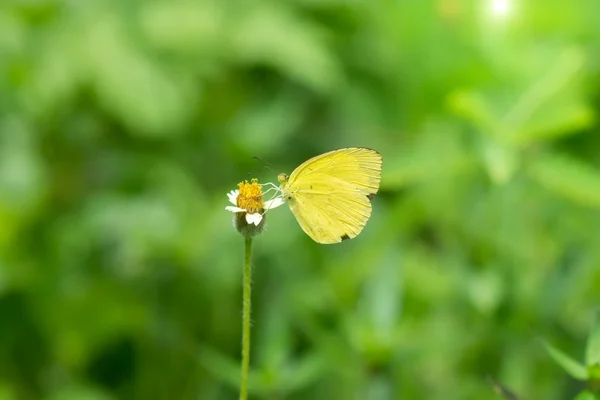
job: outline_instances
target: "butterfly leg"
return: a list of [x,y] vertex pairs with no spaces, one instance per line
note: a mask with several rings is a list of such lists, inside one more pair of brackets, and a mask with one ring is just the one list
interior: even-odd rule
[[[277,198],[278,194],[279,194],[279,190],[278,189],[274,189],[276,190],[276,193],[272,196],[271,197],[267,202],[269,202],[274,199]],[[266,208],[262,214],[260,214],[264,216],[264,214],[271,208]]]
[[271,188],[267,189],[267,190],[263,192],[263,195],[269,192],[274,190],[276,191],[280,190],[277,188]]
[[279,185],[277,185],[271,182],[267,182],[267,183],[260,184],[263,186],[271,186],[271,189],[274,189],[279,190]]

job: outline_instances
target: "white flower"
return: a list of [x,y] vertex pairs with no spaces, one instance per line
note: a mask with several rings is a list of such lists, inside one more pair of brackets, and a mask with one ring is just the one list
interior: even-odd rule
[[224,208],[228,211],[235,213],[246,213],[245,217],[248,224],[253,224],[256,226],[258,226],[262,220],[265,212],[272,209],[278,207],[284,203],[283,199],[281,197],[277,197],[271,200],[264,202],[263,205],[264,210],[262,213],[255,210],[249,210],[245,208],[238,207],[238,202],[239,190],[231,190],[227,195],[229,201],[235,206],[227,206]]
[[265,202],[264,204],[265,210],[270,210],[278,207],[285,203],[282,197],[277,197],[275,198],[274,198]]

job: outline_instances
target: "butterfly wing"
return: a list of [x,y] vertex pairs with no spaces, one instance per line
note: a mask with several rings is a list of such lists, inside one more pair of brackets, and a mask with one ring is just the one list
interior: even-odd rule
[[329,244],[356,237],[363,229],[371,214],[371,205],[370,201],[378,190],[381,177],[382,156],[374,150],[362,148],[346,148],[322,154],[303,163],[291,174],[287,184],[283,188],[284,195],[292,212],[305,232],[316,242]]

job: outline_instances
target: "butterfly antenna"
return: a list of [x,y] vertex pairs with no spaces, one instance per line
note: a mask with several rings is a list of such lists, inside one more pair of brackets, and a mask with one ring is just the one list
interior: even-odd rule
[[256,156],[251,157],[265,164],[265,168],[269,169],[272,172],[274,172],[273,168],[273,164],[266,161]]

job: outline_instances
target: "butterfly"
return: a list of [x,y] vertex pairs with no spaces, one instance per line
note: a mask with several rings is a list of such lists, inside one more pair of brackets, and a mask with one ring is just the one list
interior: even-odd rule
[[284,173],[277,175],[280,186],[278,190],[294,215],[302,229],[316,242],[324,244],[336,243],[356,237],[362,230],[369,219],[372,211],[371,202],[379,188],[381,178],[382,160],[381,154],[374,150],[363,148],[344,148],[322,154],[307,160],[295,169],[289,176]]

